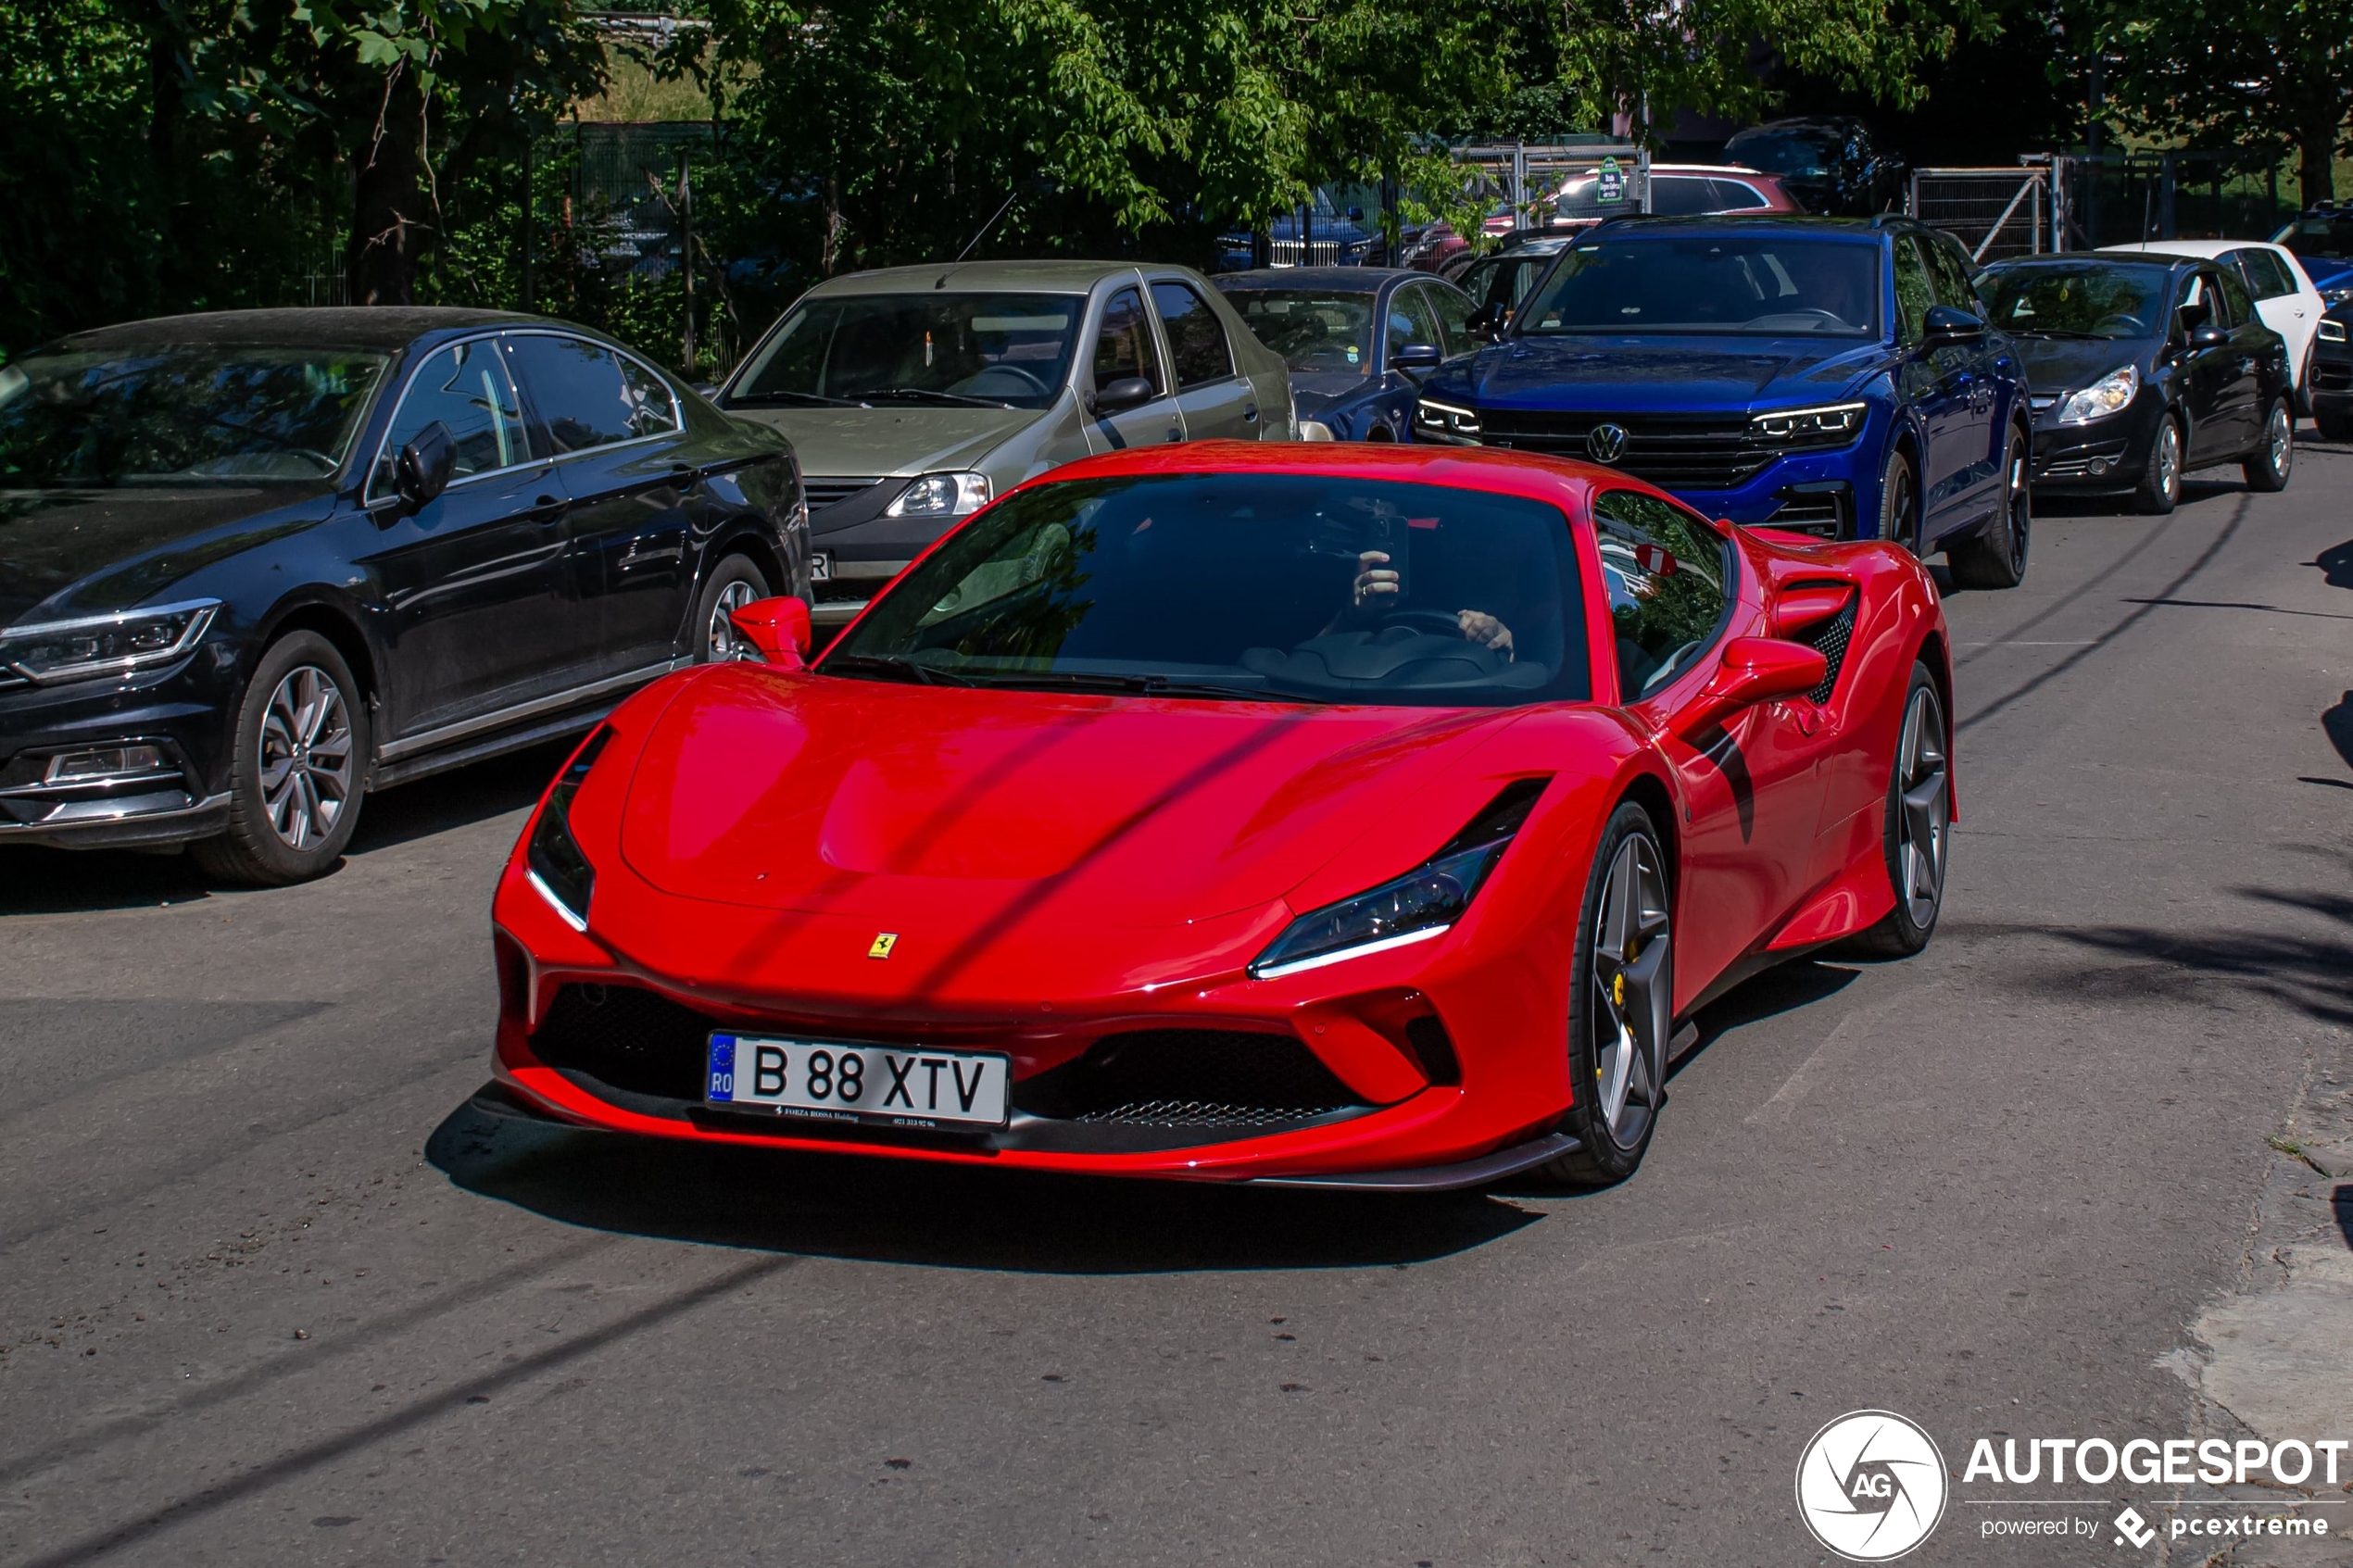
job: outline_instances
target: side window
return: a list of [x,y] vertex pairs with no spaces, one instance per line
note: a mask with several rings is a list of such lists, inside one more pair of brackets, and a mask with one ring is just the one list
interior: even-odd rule
[[1172,282],[1154,282],[1150,289],[1169,341],[1180,389],[1230,379],[1236,373],[1231,352],[1223,328],[1213,309],[1187,284]]
[[490,338],[441,348],[425,360],[409,383],[371,482],[370,495],[379,496],[392,493],[394,462],[401,447],[434,420],[445,424],[457,441],[456,478],[494,470],[528,460],[530,453],[512,383]]
[[1683,510],[1653,495],[1613,490],[1593,501],[1593,515],[1605,589],[1613,618],[1622,700],[1633,700],[1659,689],[1691,666],[1715,637],[1729,607],[1733,546],[1713,529]]
[[1449,358],[1472,352],[1481,346],[1469,331],[1469,319],[1474,307],[1468,297],[1455,289],[1426,285],[1425,290],[1431,301],[1443,335],[1442,350]]
[[1913,345],[1922,339],[1926,311],[1935,302],[1928,269],[1919,254],[1913,235],[1900,233],[1893,237],[1893,245],[1899,344]]
[[1392,296],[1388,352],[1392,363],[1400,350],[1408,344],[1426,344],[1438,346],[1444,352],[1444,343],[1437,318],[1426,291],[1418,286],[1406,286]]
[[1093,383],[1098,391],[1121,379],[1140,376],[1151,383],[1157,395],[1168,390],[1141,295],[1134,287],[1118,290],[1105,307],[1093,355]]
[[1717,210],[1710,181],[1698,177],[1658,175],[1651,182],[1651,212],[1662,216],[1689,216],[1705,214]]
[[1947,239],[1939,238],[1924,241],[1939,303],[1965,310],[1982,320],[1989,312],[1971,282],[1964,255],[1957,243]]
[[2236,266],[2254,300],[2272,298],[2294,291],[2279,272],[2275,260],[2270,252],[2254,248],[2229,253],[2222,259],[2226,266]]
[[674,432],[682,426],[677,400],[671,388],[652,370],[624,355],[616,356],[625,385],[635,405],[629,417],[633,433],[640,436]]
[[2221,293],[2228,307],[2232,326],[2243,326],[2257,320],[2253,301],[2244,282],[2235,269],[2226,269],[2218,273]]
[[576,338],[539,333],[518,333],[506,338],[509,353],[557,454],[567,454],[629,440],[641,433],[636,425],[645,412],[614,356],[603,346]]
[[1755,187],[1741,182],[1718,179],[1711,182],[1718,211],[1736,211],[1752,207],[1764,207],[1768,205],[1763,195]]

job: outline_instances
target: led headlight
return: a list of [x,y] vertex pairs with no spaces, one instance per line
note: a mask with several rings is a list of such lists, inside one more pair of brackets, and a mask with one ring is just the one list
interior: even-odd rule
[[217,615],[220,600],[207,599],[107,615],[19,626],[0,631],[0,667],[37,683],[51,683],[123,673],[181,659],[200,641]]
[[2324,320],[2318,324],[2318,336],[2322,341],[2346,342],[2347,337],[2346,323]]
[[2332,307],[2344,303],[2349,299],[2353,299],[2353,287],[2344,286],[2334,286],[2319,291],[2325,304]]
[[1417,402],[1415,421],[1416,433],[1438,440],[1474,445],[1479,444],[1481,422],[1477,409],[1423,398]]
[[1296,919],[1248,968],[1252,978],[1272,979],[1438,937],[1458,920],[1511,841],[1548,781],[1533,778],[1510,784],[1468,826],[1433,858],[1405,875]]
[[1869,408],[1862,401],[1762,413],[1753,416],[1749,427],[1753,438],[1782,447],[1827,447],[1847,445],[1861,433]]
[[885,515],[892,517],[963,517],[988,504],[992,494],[988,477],[975,470],[925,475],[915,481],[885,508]]
[[599,726],[574,754],[550,788],[533,830],[526,852],[527,876],[533,886],[564,922],[577,931],[585,931],[596,873],[570,830],[568,818],[571,803],[612,734],[609,726]]
[[2124,409],[2133,401],[2139,388],[2137,367],[2129,364],[2101,378],[2098,382],[2067,396],[2060,405],[2057,420],[2061,423],[2083,423],[2110,416]]

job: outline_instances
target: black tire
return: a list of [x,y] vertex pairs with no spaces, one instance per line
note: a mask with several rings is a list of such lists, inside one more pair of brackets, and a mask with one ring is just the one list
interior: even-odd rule
[[2324,409],[2315,408],[2312,418],[2317,434],[2322,439],[2336,442],[2353,441],[2353,411]]
[[2289,397],[2282,396],[2267,413],[2260,443],[2243,463],[2243,471],[2249,489],[2260,493],[2277,493],[2286,488],[2292,476],[2295,451],[2294,430],[2295,418]]
[[1917,527],[1919,508],[1918,477],[1908,455],[1900,447],[1892,448],[1882,471],[1879,514],[1879,538],[1903,546],[1917,557],[1921,551]]
[[2177,507],[2181,494],[2184,441],[2179,418],[2169,412],[2163,416],[2158,431],[2152,439],[2144,470],[2133,494],[2134,509],[2145,516],[2169,516]]
[[698,664],[758,658],[757,652],[726,621],[722,613],[770,596],[771,591],[763,571],[744,555],[731,554],[722,558],[706,578],[688,627],[693,655]]
[[[1672,1037],[1671,887],[1664,848],[1646,810],[1629,801],[1619,806],[1605,825],[1580,907],[1567,1022],[1567,1058],[1573,1101],[1559,1128],[1578,1139],[1579,1147],[1540,1168],[1543,1176],[1581,1186],[1607,1185],[1630,1176],[1643,1159],[1663,1101],[1667,1047]],[[1632,867],[1638,890],[1621,906],[1604,908],[1614,874]],[[1616,952],[1601,948],[1605,923]],[[1606,1101],[1614,1097],[1620,1107],[1613,1123]]]
[[2023,433],[2013,426],[2005,454],[2003,470],[2007,491],[2002,511],[1976,536],[1955,544],[1946,550],[1948,564],[1955,585],[1971,589],[2005,589],[2018,587],[2025,575],[2031,541],[2031,444]]
[[[1895,901],[1891,912],[1843,946],[1849,953],[1867,958],[1904,958],[1926,947],[1937,924],[1947,871],[1950,836],[1949,759],[1951,734],[1941,695],[1925,661],[1914,665],[1892,763],[1882,829],[1883,861]],[[1923,866],[1918,855],[1906,856],[1924,829],[1929,843]],[[1919,897],[1923,871],[1928,884],[1925,900]]]
[[191,856],[207,874],[224,883],[283,886],[324,874],[338,860],[356,829],[370,760],[369,715],[358,683],[335,646],[316,633],[298,630],[265,649],[236,709],[231,739],[230,814],[226,831],[190,845]]

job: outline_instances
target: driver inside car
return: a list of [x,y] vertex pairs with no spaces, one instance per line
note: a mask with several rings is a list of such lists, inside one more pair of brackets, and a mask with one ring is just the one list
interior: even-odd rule
[[[1382,550],[1369,549],[1359,553],[1351,603],[1326,629],[1327,633],[1376,621],[1399,605],[1401,574],[1390,568],[1390,556]],[[1478,609],[1463,608],[1453,611],[1463,637],[1473,643],[1489,648],[1508,663],[1516,658],[1512,631],[1496,615]]]

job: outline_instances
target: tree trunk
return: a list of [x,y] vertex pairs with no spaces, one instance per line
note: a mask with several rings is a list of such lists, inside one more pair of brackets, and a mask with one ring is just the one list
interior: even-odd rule
[[[2334,161],[2339,124],[2334,115],[2316,117],[2303,127],[2298,142],[2300,156],[2300,203],[2306,210],[2334,196]],[[2332,93],[2332,108],[2335,107]]]
[[422,151],[424,102],[412,70],[404,64],[389,81],[378,117],[364,123],[351,159],[356,171],[353,229],[346,261],[350,300],[355,304],[404,306],[414,303],[414,282],[420,258],[435,236],[436,220],[424,187]]

